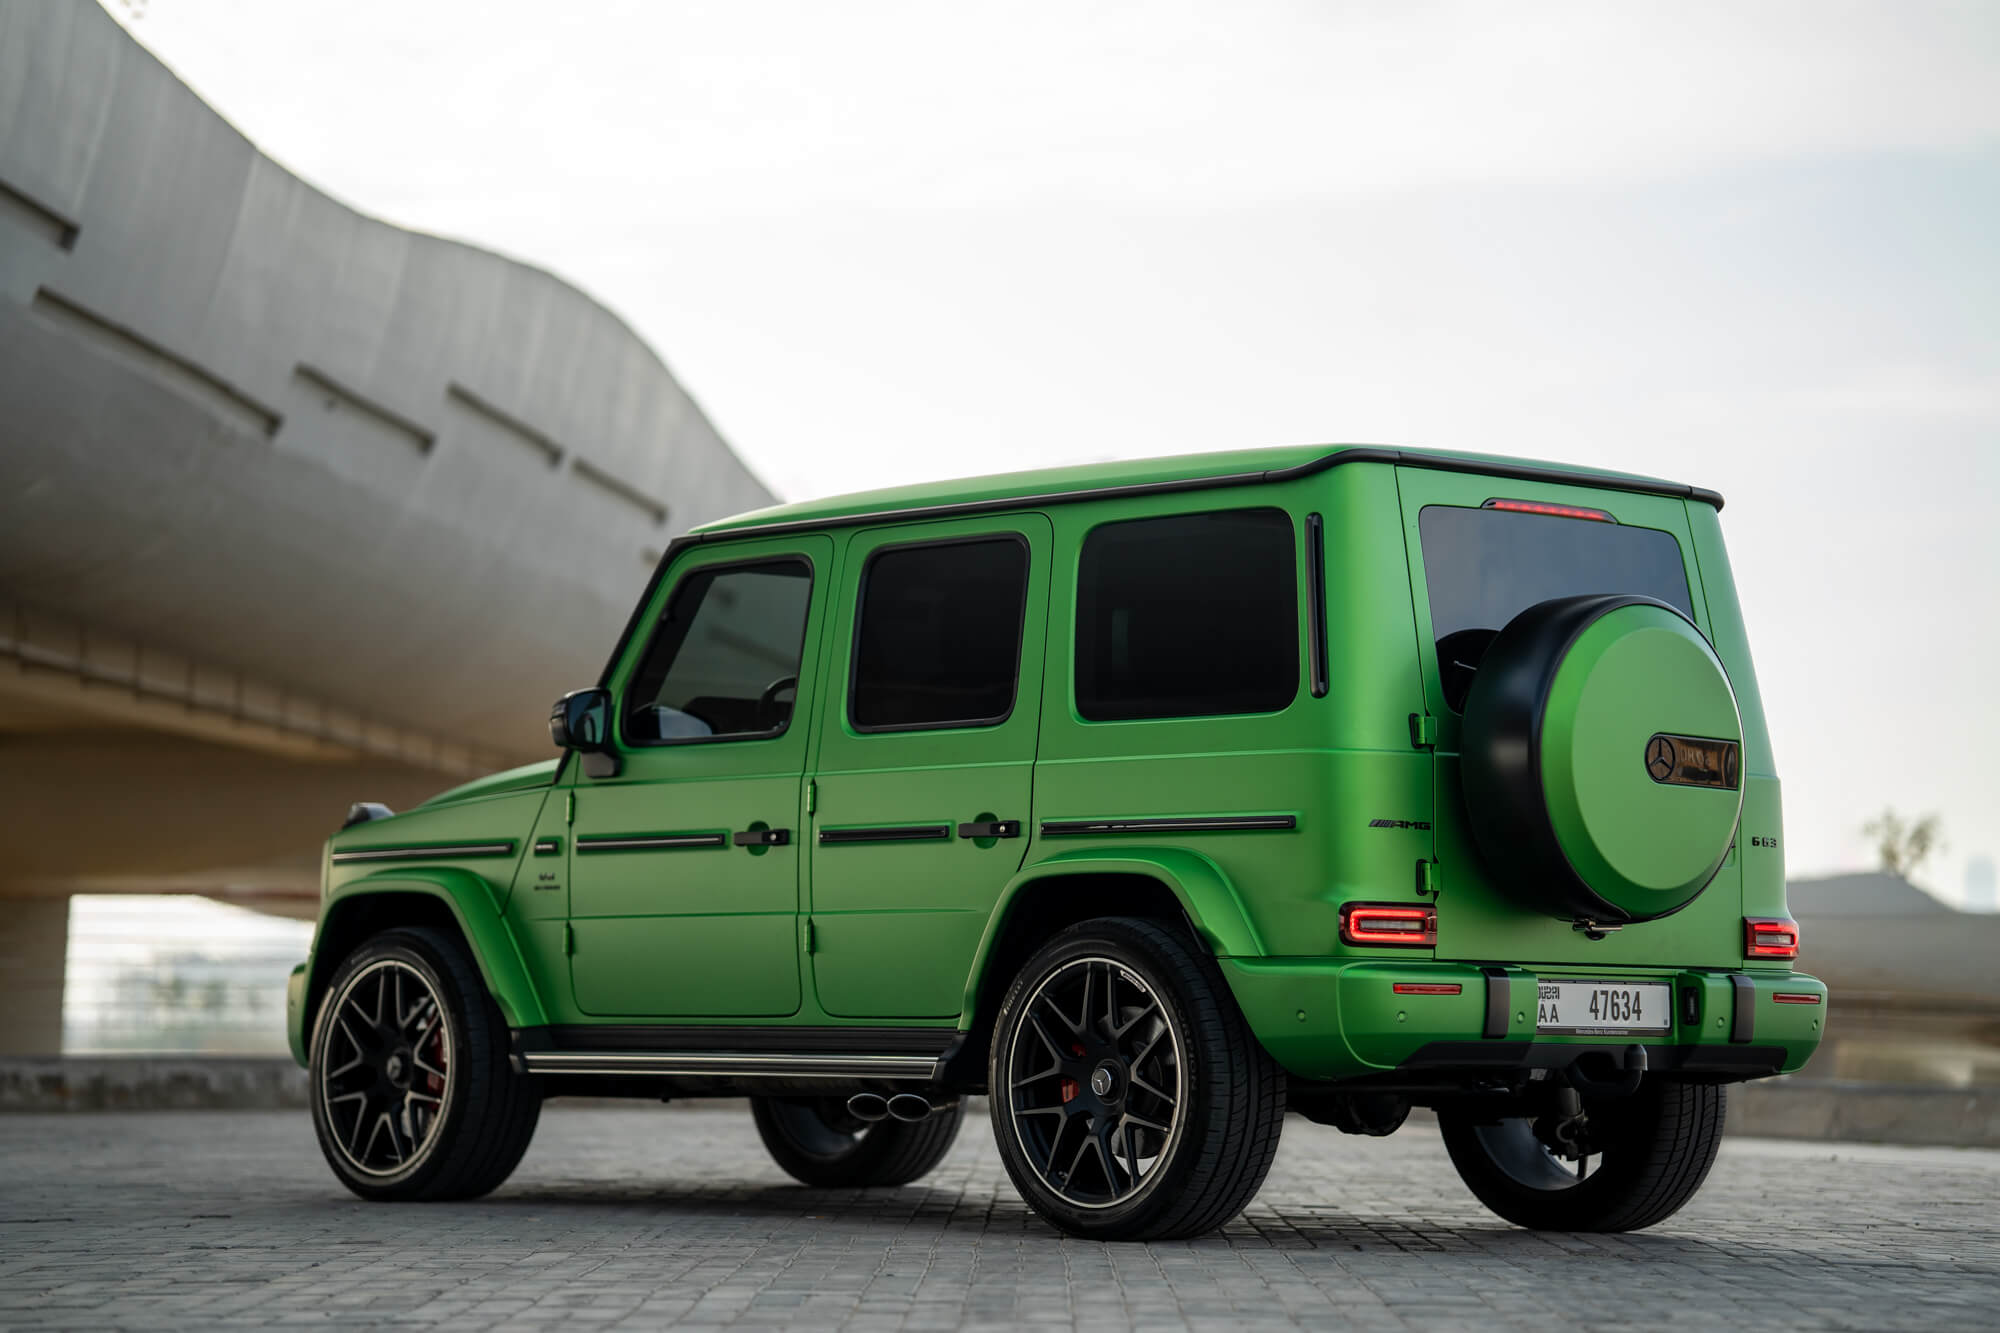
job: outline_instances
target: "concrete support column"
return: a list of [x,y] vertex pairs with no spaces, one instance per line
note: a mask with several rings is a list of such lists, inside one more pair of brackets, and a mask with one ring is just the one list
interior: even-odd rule
[[52,1056],[62,1054],[62,1024],[69,904],[69,896],[18,898],[0,897],[0,987],[0,1055]]

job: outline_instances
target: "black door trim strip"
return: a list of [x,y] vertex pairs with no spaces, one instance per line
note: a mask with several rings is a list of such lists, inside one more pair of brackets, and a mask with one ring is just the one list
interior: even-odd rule
[[728,836],[721,833],[686,833],[654,835],[605,835],[578,837],[575,841],[576,853],[726,848],[729,842]]
[[1041,825],[1041,834],[1046,837],[1105,835],[1147,832],[1282,831],[1291,831],[1297,828],[1297,816],[1288,814],[1208,817],[1157,817],[1086,820],[1044,820]]
[[506,856],[512,856],[517,844],[512,840],[475,843],[416,845],[358,848],[334,851],[330,858],[333,864],[379,861],[413,861],[467,859]]
[[914,841],[949,841],[953,833],[949,824],[927,824],[923,825],[821,829],[817,840],[824,845]]

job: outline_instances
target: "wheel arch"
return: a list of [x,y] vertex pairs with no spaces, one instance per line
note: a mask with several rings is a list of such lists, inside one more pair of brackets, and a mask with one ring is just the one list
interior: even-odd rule
[[979,945],[964,996],[959,1029],[967,1034],[947,1076],[950,1082],[984,1083],[986,1050],[1001,999],[1015,974],[1044,940],[1070,925],[1103,916],[1133,916],[1158,921],[1198,941],[1215,956],[1261,956],[1265,949],[1227,873],[1206,856],[1176,848],[1120,848],[1071,851],[1027,867],[1005,886]]
[[302,1000],[291,1020],[290,1040],[294,1056],[306,1064],[309,1038],[324,991],[338,966],[362,941],[381,931],[406,926],[426,926],[453,931],[462,940],[509,1027],[539,1026],[546,1022],[544,1011],[512,933],[498,909],[496,891],[487,881],[467,871],[444,868],[432,870],[401,870],[358,879],[340,887],[324,906],[305,973]]

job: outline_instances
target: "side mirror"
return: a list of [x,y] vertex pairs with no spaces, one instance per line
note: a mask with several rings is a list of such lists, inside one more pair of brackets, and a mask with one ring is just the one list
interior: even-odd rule
[[584,772],[591,777],[614,777],[620,769],[611,747],[611,700],[608,691],[601,688],[589,688],[570,692],[559,699],[552,709],[549,721],[551,739],[558,748],[574,750],[584,755]]

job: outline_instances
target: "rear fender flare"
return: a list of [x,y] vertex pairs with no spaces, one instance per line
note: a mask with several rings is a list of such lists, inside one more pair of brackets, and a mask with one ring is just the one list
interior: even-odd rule
[[961,1030],[968,1029],[979,1019],[978,1002],[990,960],[1005,931],[1014,906],[1024,892],[1047,881],[1071,876],[1123,874],[1154,880],[1173,894],[1202,943],[1217,957],[1262,957],[1266,951],[1232,880],[1211,858],[1184,848],[1125,847],[1066,851],[1026,867],[1004,886],[980,942],[968,979],[960,1021]]

